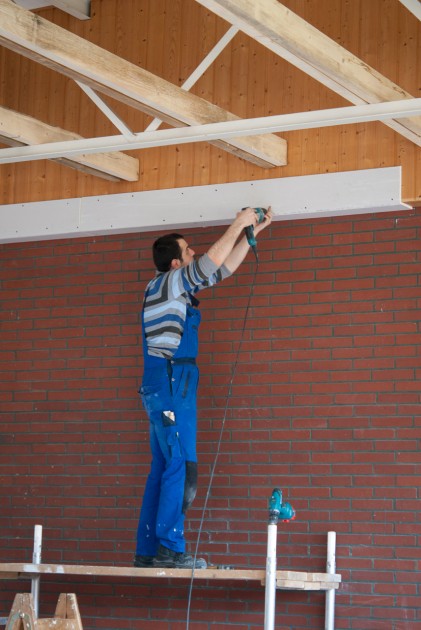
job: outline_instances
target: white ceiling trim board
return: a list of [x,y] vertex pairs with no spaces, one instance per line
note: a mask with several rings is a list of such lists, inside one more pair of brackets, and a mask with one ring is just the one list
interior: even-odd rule
[[205,227],[211,225],[224,225],[230,223],[238,210],[244,206],[265,207],[271,204],[275,214],[274,221],[325,217],[405,210],[411,207],[401,202],[401,167],[387,168],[251,181],[101,196],[8,205],[0,206],[0,243],[79,237],[120,233],[179,230],[192,227]]
[[[414,98],[383,103],[353,106],[308,112],[304,112],[238,120],[179,128],[136,133],[131,141],[122,135],[80,140],[58,142],[22,147],[1,149],[0,154],[0,164],[63,157],[69,157],[73,155],[141,149],[178,144],[209,141],[216,139],[227,140],[231,138],[278,132],[367,122],[395,118],[421,115],[421,98]],[[421,136],[418,143],[421,147]]]

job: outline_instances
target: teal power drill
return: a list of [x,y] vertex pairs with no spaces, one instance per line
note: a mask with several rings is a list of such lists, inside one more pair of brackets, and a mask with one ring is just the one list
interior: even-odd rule
[[[246,227],[245,230],[246,237],[249,244],[253,250],[257,259],[257,242],[254,233],[254,229],[252,225]],[[253,208],[258,218],[258,225],[264,221],[266,213],[267,213],[267,209],[263,208]],[[242,210],[246,210],[248,208],[242,208]]]
[[282,497],[282,492],[279,488],[275,488],[269,501],[269,523],[276,523],[279,519],[285,522],[295,519],[296,513],[294,509],[289,502],[283,502]]

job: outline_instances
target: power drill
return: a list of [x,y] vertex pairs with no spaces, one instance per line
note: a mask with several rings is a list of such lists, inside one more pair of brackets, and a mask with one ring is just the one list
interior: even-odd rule
[[[256,250],[257,244],[256,239],[254,233],[254,229],[252,225],[245,227],[245,232],[247,240],[249,244],[252,248],[256,256],[258,251]],[[258,224],[263,222],[267,213],[267,209],[263,208],[253,208],[258,218]],[[242,210],[246,210],[248,208],[242,208]]]
[[269,523],[277,523],[279,519],[285,522],[295,519],[296,513],[294,509],[289,502],[283,502],[282,497],[282,492],[279,488],[275,488],[269,501]]

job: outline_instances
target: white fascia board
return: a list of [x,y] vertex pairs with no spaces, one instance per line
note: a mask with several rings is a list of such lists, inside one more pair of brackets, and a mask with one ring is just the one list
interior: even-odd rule
[[401,167],[383,168],[285,178],[281,178],[110,195],[63,200],[5,205],[0,206],[0,243],[31,241],[136,232],[180,230],[187,228],[229,224],[237,211],[245,206],[260,207],[272,206],[275,221],[324,217],[405,210],[411,207],[401,202]]

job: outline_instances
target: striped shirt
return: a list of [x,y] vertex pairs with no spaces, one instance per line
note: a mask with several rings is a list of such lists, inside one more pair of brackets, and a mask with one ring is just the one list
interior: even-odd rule
[[223,264],[219,269],[206,253],[198,259],[193,261],[187,266],[172,270],[168,272],[158,272],[153,280],[147,285],[143,309],[143,317],[144,331],[149,355],[166,358],[171,358],[178,348],[184,328],[187,306],[191,301],[191,295],[203,289],[212,286],[232,274]]

